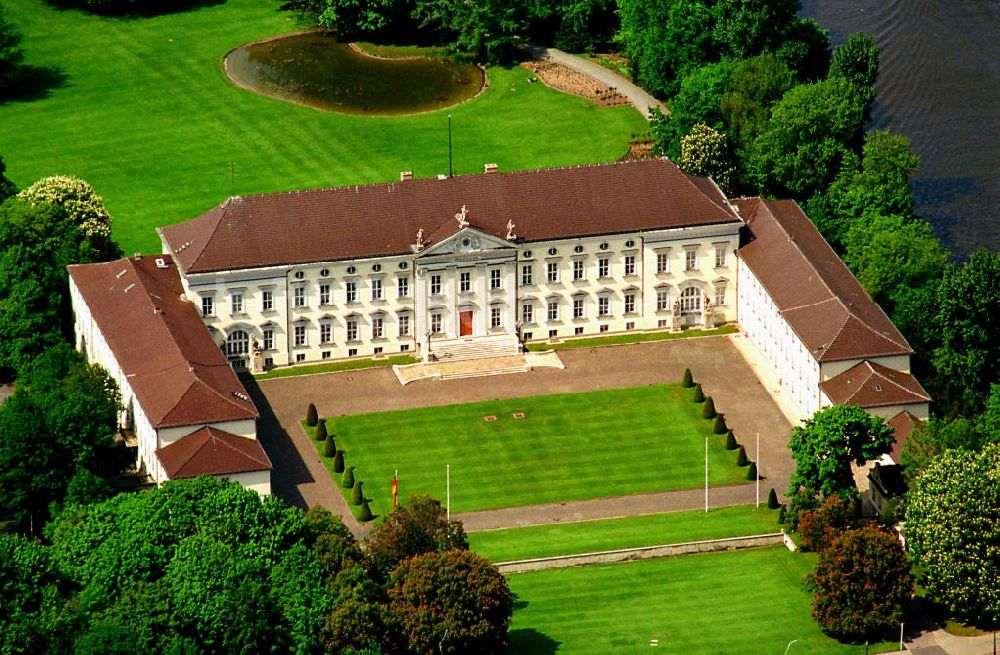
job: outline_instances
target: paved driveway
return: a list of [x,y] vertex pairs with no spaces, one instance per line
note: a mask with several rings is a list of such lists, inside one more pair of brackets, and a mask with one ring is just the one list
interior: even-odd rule
[[714,401],[753,459],[755,435],[760,432],[760,473],[768,479],[762,487],[784,491],[793,464],[787,446],[791,426],[729,338],[723,336],[560,351],[566,369],[542,369],[528,373],[443,381],[423,381],[401,386],[390,369],[371,369],[330,374],[266,380],[247,386],[262,414],[259,428],[260,438],[275,466],[272,485],[275,494],[302,507],[320,504],[337,513],[346,513],[346,505],[317,457],[315,449],[298,426],[310,401],[315,403],[322,417],[555,393],[576,392],[680,381],[684,367],[688,367]]

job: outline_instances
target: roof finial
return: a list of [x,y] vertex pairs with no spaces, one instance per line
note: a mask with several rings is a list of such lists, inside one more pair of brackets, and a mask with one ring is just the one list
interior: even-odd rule
[[506,239],[510,241],[516,240],[515,225],[512,219],[507,222],[507,230]]
[[467,219],[468,210],[465,204],[463,204],[460,212],[455,214],[456,219],[460,228],[464,228],[469,226],[469,223]]
[[424,232],[423,228],[419,228],[416,237],[416,241],[411,248],[416,252],[420,252],[425,246],[424,237]]

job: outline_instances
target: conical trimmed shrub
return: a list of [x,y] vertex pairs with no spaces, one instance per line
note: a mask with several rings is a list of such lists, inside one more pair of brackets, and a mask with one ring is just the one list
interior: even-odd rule
[[323,454],[324,457],[331,457],[336,454],[336,450],[335,443],[333,435],[328,435],[324,441]]
[[310,403],[307,410],[306,417],[306,424],[311,427],[316,427],[318,420],[318,415],[317,410],[314,404]]
[[757,480],[757,466],[755,462],[750,462],[747,472],[746,479],[752,481]]
[[737,466],[743,467],[748,465],[750,463],[747,457],[746,453],[745,448],[741,445],[738,452],[737,459]]
[[690,369],[686,368],[683,373],[682,386],[686,388],[691,388],[694,384],[693,377]]
[[773,510],[774,509],[778,509],[780,505],[778,501],[775,489],[771,488],[769,493],[768,500],[768,508]]
[[365,499],[362,488],[362,481],[359,480],[354,482],[352,493],[352,497],[351,501],[353,505],[361,505]]
[[732,430],[729,430],[727,434],[726,443],[726,450],[734,450],[738,447],[738,443]]
[[778,517],[777,521],[779,525],[783,525],[786,521],[786,509],[784,505],[781,505],[778,513]]
[[703,406],[702,411],[702,417],[706,419],[711,419],[715,418],[717,414],[712,397],[709,396],[706,400]]
[[355,467],[351,466],[345,470],[342,483],[344,488],[348,489],[353,487],[355,480],[354,476],[353,471]]
[[728,433],[728,427],[722,414],[717,414],[715,418],[715,422],[713,428],[714,433],[720,435]]
[[364,522],[372,520],[373,516],[372,512],[370,508],[367,500],[363,500],[357,515],[358,520]]
[[333,465],[333,469],[335,473],[344,473],[344,460],[343,451],[338,450],[335,454],[334,459]]
[[316,426],[315,437],[317,441],[324,441],[328,435],[325,421],[321,420]]
[[696,384],[694,387],[694,392],[692,397],[692,401],[696,403],[701,403],[705,401],[705,397],[700,384]]

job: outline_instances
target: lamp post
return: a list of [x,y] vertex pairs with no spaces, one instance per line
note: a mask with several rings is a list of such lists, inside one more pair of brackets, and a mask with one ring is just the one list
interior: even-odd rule
[[784,654],[785,655],[787,655],[789,651],[791,645],[797,641],[797,639],[794,639],[790,641],[786,647]]

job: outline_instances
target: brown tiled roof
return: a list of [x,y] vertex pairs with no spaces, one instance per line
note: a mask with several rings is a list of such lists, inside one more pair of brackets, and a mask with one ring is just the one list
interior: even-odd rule
[[[69,266],[70,274],[135,394],[136,399],[155,428],[257,418],[258,412],[232,369],[206,329],[194,305],[182,297],[183,291],[178,272],[170,257],[166,255],[124,259],[110,262]],[[155,264],[157,257],[163,260],[164,269]]]
[[900,463],[900,458],[904,445],[909,438],[920,419],[908,411],[903,411],[886,422],[894,431],[894,441],[890,455],[894,462]]
[[628,162],[506,173],[484,174],[231,198],[198,218],[157,230],[185,272],[191,273],[410,253],[419,228],[432,245],[459,230],[454,215],[465,205],[471,225],[504,239],[508,220],[514,220],[519,241],[534,241],[740,221],[719,190],[709,180],[686,175],[667,159],[654,159]]
[[259,442],[255,439],[239,436],[210,427],[204,427],[156,451],[156,455],[170,479],[192,478],[201,475],[223,475],[259,471],[271,471],[272,464]]
[[791,327],[818,361],[835,361],[912,353],[908,343],[881,309],[868,295],[857,280],[793,200],[774,201],[748,197],[734,201],[747,224],[747,239],[737,254],[761,282]]
[[929,402],[930,398],[917,379],[910,373],[895,370],[866,360],[830,379],[820,383],[820,387],[831,401],[837,404],[852,404],[864,408]]

